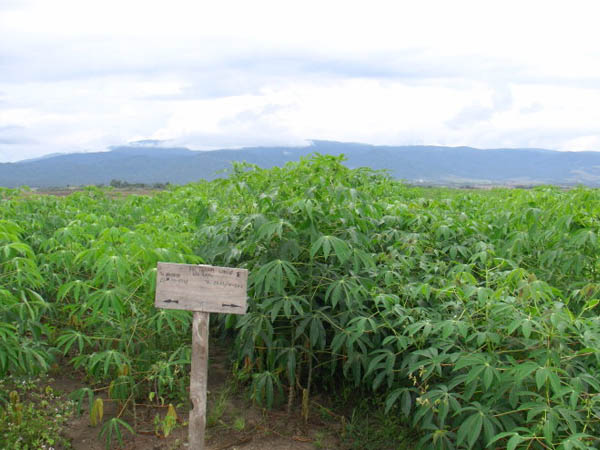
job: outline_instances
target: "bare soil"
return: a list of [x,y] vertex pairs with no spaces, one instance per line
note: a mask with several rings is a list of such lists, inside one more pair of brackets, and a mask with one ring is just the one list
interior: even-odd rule
[[[342,429],[340,417],[326,409],[314,407],[307,422],[302,419],[299,405],[288,415],[284,408],[269,411],[251,403],[242,389],[235,391],[230,384],[231,373],[223,350],[212,346],[209,368],[206,450],[293,450],[338,449],[348,448],[340,438]],[[178,424],[169,436],[165,438],[160,431],[155,430],[154,420],[157,414],[163,419],[167,411],[167,406],[145,405],[137,404],[135,419],[129,411],[121,417],[136,429],[136,436],[125,431],[123,437],[123,448],[114,441],[110,448],[122,448],[129,450],[163,450],[188,449],[188,431],[186,423],[189,411],[183,408],[177,410]],[[75,450],[106,450],[105,442],[99,435],[101,426],[91,427],[86,407],[80,418],[75,414],[64,432]],[[53,375],[52,387],[66,395],[84,386],[77,374],[62,372]],[[121,408],[114,402],[104,396],[104,421],[116,416]]]
[[[130,195],[147,196],[152,196],[164,190],[163,189],[148,187],[128,187],[124,188],[114,188],[106,193],[113,198],[126,197]],[[86,189],[79,187],[74,187],[70,188],[39,189],[27,191],[22,191],[20,195],[27,197],[35,195],[40,195],[61,197],[65,197],[78,192],[82,192]]]

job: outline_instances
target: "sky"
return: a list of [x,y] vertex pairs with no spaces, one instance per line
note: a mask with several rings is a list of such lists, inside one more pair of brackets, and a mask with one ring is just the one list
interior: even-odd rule
[[183,146],[198,150],[263,145],[305,145],[312,139],[369,143],[379,145],[466,145],[482,148],[530,147],[563,150],[600,150],[600,1],[481,1],[402,1],[304,0],[300,1],[160,0],[0,0],[0,162],[12,162],[52,153],[102,151],[114,146],[151,139],[161,146]]

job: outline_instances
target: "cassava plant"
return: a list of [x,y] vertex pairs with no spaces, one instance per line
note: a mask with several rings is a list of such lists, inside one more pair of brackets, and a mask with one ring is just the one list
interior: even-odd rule
[[568,191],[545,186],[529,190],[496,189],[489,191],[411,188],[378,171],[345,168],[342,157],[315,155],[280,168],[264,169],[236,162],[228,177],[174,188],[149,196],[113,197],[109,189],[90,188],[63,198],[4,190],[0,199],[0,339],[0,375],[44,370],[59,356],[86,374],[91,386],[75,394],[78,404],[93,408],[97,389],[103,389],[121,406],[118,418],[105,419],[101,429],[107,440],[119,440],[127,427],[121,415],[143,398],[167,404],[185,399],[190,359],[190,313],[153,308],[157,261],[235,266],[250,269],[248,314],[214,317],[212,330],[233,336],[232,357],[249,382],[250,398],[269,407],[278,403],[299,404],[306,418],[313,393],[334,391],[342,385],[381,400],[381,409],[419,432],[419,447],[429,449],[487,448],[566,449],[598,448],[600,432],[600,304],[599,251],[600,192],[582,187]]

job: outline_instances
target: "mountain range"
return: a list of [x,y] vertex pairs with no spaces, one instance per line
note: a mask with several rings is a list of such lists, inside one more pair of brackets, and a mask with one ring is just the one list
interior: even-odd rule
[[130,183],[161,183],[182,184],[226,175],[223,171],[231,167],[231,161],[245,161],[265,168],[282,165],[313,153],[345,155],[348,168],[366,167],[388,170],[391,176],[413,183],[445,185],[526,185],[543,184],[600,186],[600,152],[574,152],[537,149],[492,149],[484,150],[468,147],[417,146],[385,146],[327,141],[312,141],[310,145],[299,147],[252,147],[230,150],[195,151],[180,147],[169,148],[152,145],[132,145],[113,147],[107,152],[59,154],[12,163],[0,163],[0,187],[29,186],[43,188],[103,184],[108,184],[113,180],[121,180]]

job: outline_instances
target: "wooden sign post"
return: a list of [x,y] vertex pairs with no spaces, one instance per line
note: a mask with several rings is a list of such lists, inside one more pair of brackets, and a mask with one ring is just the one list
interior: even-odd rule
[[245,314],[246,310],[248,270],[244,269],[231,268],[203,265],[176,264],[159,262],[157,266],[157,278],[155,304],[157,308],[188,310],[193,311],[192,344],[190,392],[192,407],[189,418],[189,449],[194,450],[203,450],[206,420],[207,386],[209,312],[222,313]]

